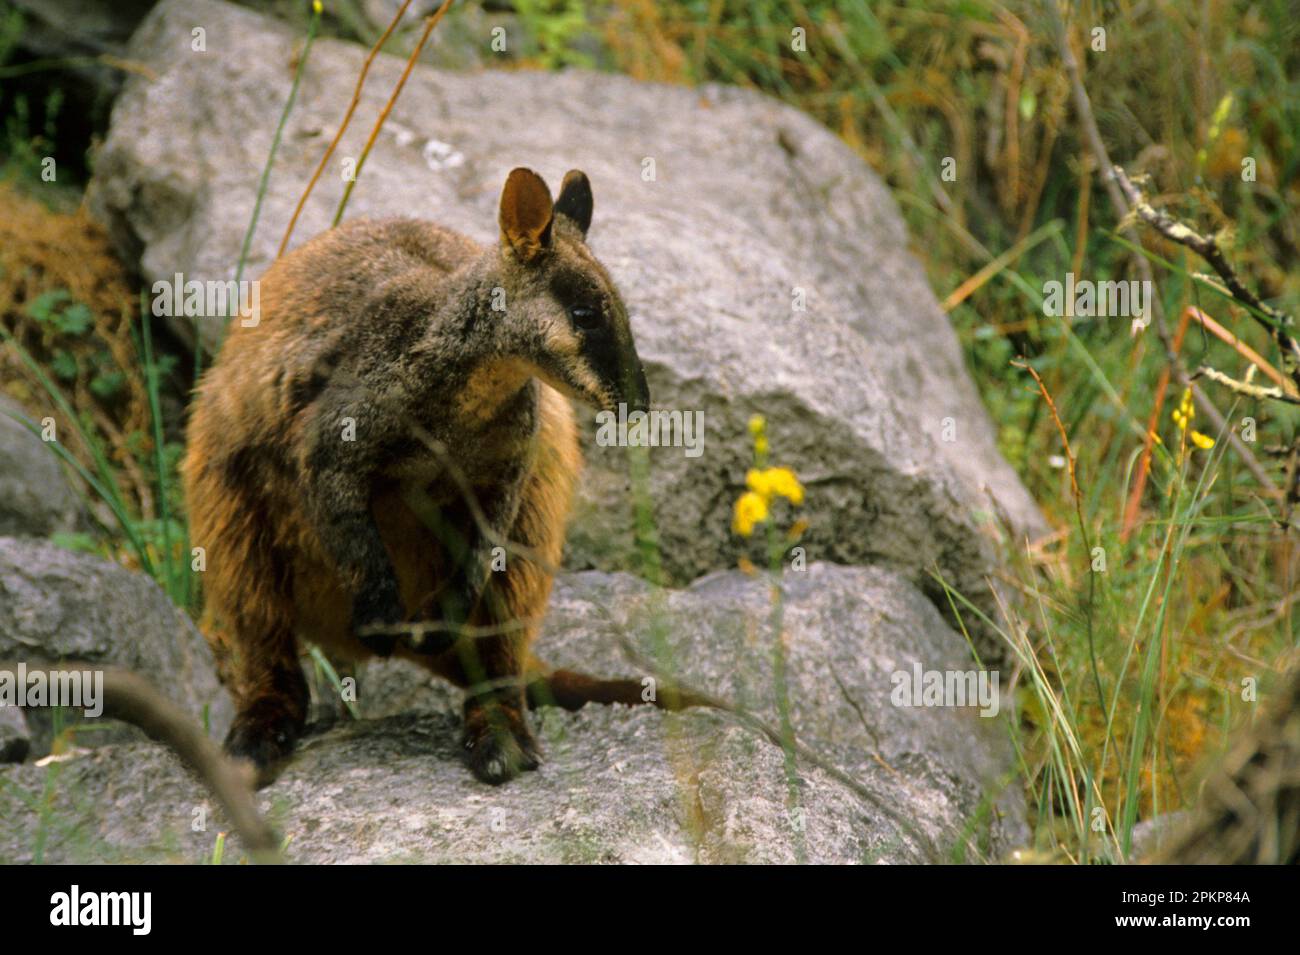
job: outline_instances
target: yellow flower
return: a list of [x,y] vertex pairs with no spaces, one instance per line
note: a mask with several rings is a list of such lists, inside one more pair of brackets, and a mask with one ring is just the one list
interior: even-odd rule
[[321,0],[313,0],[313,9],[315,13],[319,15],[322,11],[322,7]]
[[733,530],[740,535],[750,537],[756,524],[766,520],[768,515],[768,507],[767,502],[763,496],[750,490],[744,494],[736,501],[733,522]]
[[1214,447],[1215,443],[1214,439],[1197,431],[1193,430],[1191,433],[1191,439],[1196,446],[1203,450],[1208,450]]
[[751,469],[747,472],[746,483],[751,491],[761,496],[765,502],[770,502],[774,496],[781,496],[797,505],[802,503],[804,490],[793,472],[786,467],[773,467],[762,470]]
[[804,490],[793,471],[783,467],[766,467],[768,444],[765,418],[759,413],[749,418],[748,429],[753,437],[755,466],[746,473],[746,490],[735,503],[732,529],[741,536],[750,537],[756,525],[769,520],[770,508],[773,498],[782,497],[798,506],[803,502]]
[[766,470],[761,471],[757,469],[752,468],[748,470],[746,477],[746,486],[753,492],[764,498],[764,500],[770,499],[771,493]]
[[1190,389],[1186,389],[1183,394],[1178,407],[1171,412],[1171,417],[1181,432],[1186,433],[1195,414],[1195,408]]
[[804,490],[794,473],[790,469],[782,467],[768,468],[768,480],[771,490],[776,494],[784,497],[792,503],[798,506],[803,502]]

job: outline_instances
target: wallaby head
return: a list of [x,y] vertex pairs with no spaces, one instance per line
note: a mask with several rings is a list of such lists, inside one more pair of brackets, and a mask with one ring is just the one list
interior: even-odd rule
[[607,272],[586,247],[586,234],[592,218],[593,196],[587,176],[575,169],[565,175],[559,196],[554,202],[543,178],[527,168],[516,168],[509,174],[502,193],[499,212],[500,240],[498,251],[501,285],[506,297],[504,336],[514,357],[528,363],[540,378],[570,397],[599,410],[616,410],[621,402],[633,410],[648,410],[649,394],[644,372],[637,354],[624,304]]

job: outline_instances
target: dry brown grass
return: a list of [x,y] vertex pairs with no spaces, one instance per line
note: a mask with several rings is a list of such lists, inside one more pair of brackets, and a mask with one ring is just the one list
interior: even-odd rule
[[[152,450],[148,395],[132,332],[137,300],[128,275],[110,250],[107,237],[82,208],[71,213],[55,212],[8,184],[0,184],[0,323],[53,379],[56,365],[68,372],[56,380],[71,406],[81,415],[83,427],[100,436],[111,462],[118,468],[120,490],[138,503],[143,514],[153,514],[153,491],[138,462]],[[35,418],[54,417],[64,447],[90,468],[91,453],[19,355],[13,343],[0,342],[0,390],[21,403]],[[66,292],[62,307],[80,304],[88,311],[88,326],[75,334],[39,317],[41,296]],[[110,391],[103,384],[111,380],[118,385]]]

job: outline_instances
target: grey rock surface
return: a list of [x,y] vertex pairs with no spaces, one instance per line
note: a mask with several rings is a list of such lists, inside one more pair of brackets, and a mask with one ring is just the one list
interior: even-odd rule
[[[668,715],[649,707],[591,707],[574,714],[546,708],[533,716],[548,757],[540,769],[497,789],[475,782],[457,759],[457,695],[395,664],[373,667],[362,676],[359,701],[367,717],[308,738],[285,773],[259,796],[262,809],[290,839],[288,857],[300,862],[792,862],[905,862],[999,860],[1027,838],[1019,783],[1009,782],[1012,759],[1004,725],[961,709],[895,708],[889,704],[890,672],[919,660],[926,668],[965,667],[963,643],[908,581],[888,571],[819,564],[786,575],[785,633],[793,727],[801,744],[791,787],[782,749],[744,720],[709,709]],[[756,718],[775,723],[768,582],[733,572],[714,574],[686,590],[656,594],[630,575],[590,572],[562,577],[538,652],[553,662],[605,674],[644,675],[644,658],[695,686],[744,705]],[[208,857],[225,823],[197,782],[159,745],[135,743],[97,749],[61,764],[43,856],[46,861],[198,861]],[[0,861],[30,860],[39,821],[22,806],[45,786],[45,771],[31,764],[0,771]],[[194,832],[195,810],[207,806],[205,831]],[[227,862],[241,858],[237,841],[226,850]]]
[[[987,607],[987,574],[996,566],[992,536],[1040,531],[1041,515],[995,446],[993,429],[963,364],[959,345],[908,247],[903,223],[884,185],[847,146],[804,114],[758,94],[727,87],[681,88],[580,71],[451,73],[421,65],[414,70],[356,185],[347,216],[413,215],[443,223],[487,244],[495,241],[499,191],[510,167],[533,166],[556,188],[565,170],[583,167],[593,181],[596,209],[590,242],[623,291],[657,408],[705,413],[704,454],[688,458],[681,447],[654,448],[650,492],[668,579],[681,584],[757,552],[730,532],[731,509],[751,460],[746,421],[756,412],[768,417],[775,463],[792,466],[807,485],[807,558],[897,568],[944,608],[932,570]],[[167,0],[152,11],[132,40],[131,54],[158,75],[131,79],[116,103],[91,190],[91,204],[124,256],[150,280],[233,278],[269,146],[289,89],[298,38],[278,23],[216,0]],[[358,46],[322,39],[314,47],[269,183],[244,277],[256,277],[270,264],[301,191],[339,123],[366,51]],[[625,450],[595,446],[592,412],[580,413],[589,463],[566,554],[573,568],[638,569]],[[326,229],[342,192],[342,161],[355,158],[403,66],[399,59],[381,55],[371,71],[354,122],[297,224],[295,245]],[[174,320],[177,333],[219,341],[221,317]],[[190,50],[194,27],[207,30],[207,54]]]
[[17,403],[0,394],[0,536],[44,536],[77,530],[81,523],[83,510],[80,499],[65,476],[57,458],[50,448],[23,423],[32,420]]
[[[223,735],[233,714],[229,698],[216,679],[208,646],[193,624],[152,580],[94,556],[65,550],[46,541],[0,537],[0,661],[52,664],[64,660],[123,667],[138,673],[198,720],[206,720],[214,736]],[[34,752],[47,752],[55,715],[49,710],[28,708],[25,713],[36,737]],[[87,746],[123,738],[123,732],[86,732],[77,734],[77,745]],[[75,711],[61,711],[61,719],[72,719]]]
[[30,752],[31,744],[31,733],[24,716],[22,709],[15,705],[5,705],[0,702],[0,764],[22,762]]

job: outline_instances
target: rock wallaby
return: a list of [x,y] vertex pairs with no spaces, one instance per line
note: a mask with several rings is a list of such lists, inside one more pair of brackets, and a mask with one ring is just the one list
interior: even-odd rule
[[[438,225],[410,219],[358,220],[330,230],[276,261],[261,280],[258,321],[234,321],[217,361],[202,380],[192,411],[183,477],[194,545],[206,548],[205,631],[238,709],[226,750],[254,763],[264,784],[290,754],[305,725],[309,694],[300,663],[300,638],[343,660],[395,654],[416,662],[467,689],[463,745],[470,770],[485,783],[500,783],[539,764],[539,749],[525,716],[528,703],[642,702],[639,681],[599,679],[542,666],[527,652],[545,611],[581,461],[570,398],[597,409],[646,408],[650,397],[624,306],[610,277],[585,244],[594,204],[588,177],[570,170],[555,202],[539,174],[516,167],[505,182],[499,205],[499,243],[489,249]],[[687,701],[660,688],[658,706],[675,707]]]

